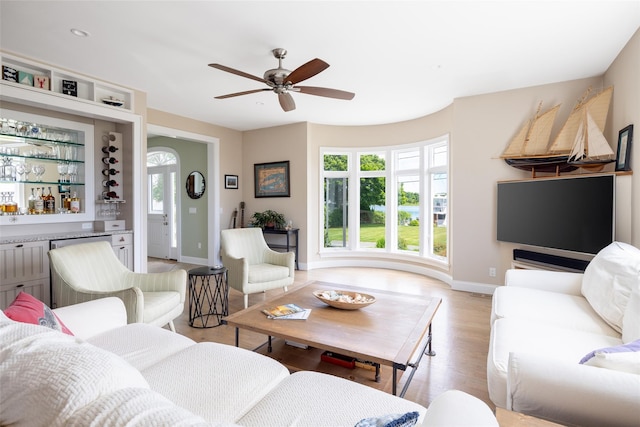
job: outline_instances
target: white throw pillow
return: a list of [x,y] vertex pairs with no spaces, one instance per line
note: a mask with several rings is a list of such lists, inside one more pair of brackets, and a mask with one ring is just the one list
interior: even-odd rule
[[633,341],[640,340],[640,291],[634,291],[631,296],[628,302],[624,313],[622,331],[622,339],[625,344]]
[[42,326],[16,322],[0,322],[0,382],[2,390],[0,401],[0,425],[57,426],[64,426],[73,413],[101,396],[123,388],[149,388],[148,384],[139,372],[125,361],[114,354],[84,342],[79,339]]
[[640,291],[640,250],[630,245],[620,242],[614,242],[600,251],[587,267],[584,274],[581,291],[592,307],[602,318],[618,332],[622,332],[622,320],[630,296],[633,291]]

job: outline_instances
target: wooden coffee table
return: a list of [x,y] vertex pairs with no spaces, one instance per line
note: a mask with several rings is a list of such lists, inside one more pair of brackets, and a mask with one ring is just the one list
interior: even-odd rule
[[[380,364],[393,367],[392,393],[397,394],[397,370],[412,369],[399,396],[404,395],[423,355],[435,355],[431,347],[432,321],[441,302],[441,298],[431,298],[323,282],[314,282],[223,318],[223,322],[236,328],[236,346],[239,346],[239,330],[244,329],[268,335],[269,352],[271,348],[271,337],[276,337],[363,360],[376,364],[376,381],[380,378]],[[342,310],[330,307],[311,294],[315,290],[328,290],[332,289],[366,293],[376,297],[376,303],[358,310]],[[307,320],[276,320],[267,318],[260,310],[287,303],[292,303],[304,308],[313,309]]]

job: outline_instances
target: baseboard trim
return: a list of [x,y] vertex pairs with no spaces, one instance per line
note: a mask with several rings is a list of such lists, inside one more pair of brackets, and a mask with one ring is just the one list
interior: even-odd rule
[[404,271],[422,275],[439,280],[451,286],[452,282],[451,276],[445,273],[426,267],[409,264],[404,263],[378,259],[374,260],[360,259],[355,259],[333,259],[310,263],[306,264],[304,269],[308,270],[338,267],[356,267],[379,268]]
[[495,285],[473,282],[469,282],[454,280],[451,286],[453,290],[484,294],[493,295],[495,289],[500,285]]
[[208,259],[204,258],[200,258],[192,257],[181,256],[179,262],[185,263],[192,264],[207,266],[209,265]]

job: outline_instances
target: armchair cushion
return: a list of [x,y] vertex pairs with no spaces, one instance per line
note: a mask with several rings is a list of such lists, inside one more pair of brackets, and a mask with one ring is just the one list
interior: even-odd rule
[[248,281],[253,283],[274,281],[275,280],[286,279],[289,275],[289,269],[286,267],[270,264],[266,264],[258,264],[252,265],[249,271],[248,277]]

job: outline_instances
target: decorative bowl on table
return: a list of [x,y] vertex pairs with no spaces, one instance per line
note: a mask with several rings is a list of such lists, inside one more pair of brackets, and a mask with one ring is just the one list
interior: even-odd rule
[[376,299],[374,296],[358,292],[354,292],[341,290],[317,290],[312,293],[317,298],[332,307],[347,310],[354,310],[362,308],[374,303]]

